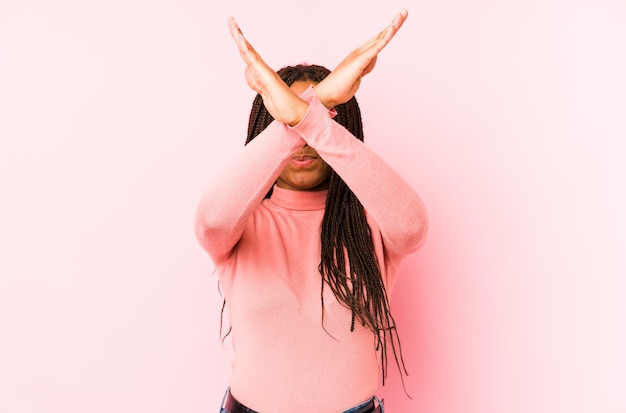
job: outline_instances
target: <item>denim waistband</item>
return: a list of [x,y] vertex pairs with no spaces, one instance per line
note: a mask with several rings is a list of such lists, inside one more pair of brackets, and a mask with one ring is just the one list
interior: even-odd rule
[[[373,396],[372,398],[339,413],[355,413],[360,411],[371,404],[378,404],[378,407],[372,412],[380,413],[384,413],[384,407],[383,402],[377,396]],[[220,413],[236,413],[234,412],[230,412],[226,409],[227,399],[232,399],[239,407],[240,411],[248,413],[260,413],[253,410],[247,407],[236,401],[230,392],[230,386],[225,391],[220,408]]]

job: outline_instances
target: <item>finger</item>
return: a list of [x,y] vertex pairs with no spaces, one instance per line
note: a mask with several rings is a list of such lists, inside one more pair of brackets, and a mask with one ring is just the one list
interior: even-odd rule
[[231,16],[228,21],[228,24],[231,35],[237,45],[240,52],[243,56],[249,49],[253,49],[245,37],[244,37],[240,28],[233,17]]
[[404,9],[394,17],[391,24],[384,29],[379,35],[374,38],[370,45],[374,50],[378,53],[387,45],[399,30],[408,16],[408,11]]
[[235,19],[231,16],[228,20],[228,24],[230,32],[232,37],[235,41],[242,56],[246,60],[257,52],[254,49],[243,35],[242,32]]
[[246,65],[245,72],[246,80],[250,88],[263,95],[269,87],[275,86],[277,82],[281,83],[282,81],[266,62],[262,58],[259,54],[243,35],[241,30],[234,18],[231,16],[228,20],[228,24],[230,32],[238,47],[240,54]]
[[228,21],[229,28],[231,35],[235,41],[238,47],[240,54],[246,65],[251,66],[256,66],[259,64],[264,64],[263,60],[253,47],[247,40],[243,35],[241,30],[234,18],[231,16]]
[[408,16],[408,10],[404,9],[396,15],[392,22],[385,30],[384,38],[386,42],[385,45],[390,41],[393,36],[397,33],[406,20]]
[[228,20],[228,24],[230,32],[231,35],[236,42],[238,42],[239,38],[243,36],[242,32],[233,16],[230,16]]
[[392,23],[357,49],[354,51],[360,54],[371,55],[376,55],[385,47],[400,28],[408,16],[408,11],[404,9],[396,15],[392,21]]

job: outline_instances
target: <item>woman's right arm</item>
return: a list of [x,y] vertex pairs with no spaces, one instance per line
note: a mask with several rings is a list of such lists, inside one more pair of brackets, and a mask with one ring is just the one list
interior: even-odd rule
[[227,259],[241,236],[244,227],[251,214],[260,204],[288,161],[305,143],[298,134],[281,122],[273,121],[265,130],[243,148],[239,154],[232,160],[231,164],[214,179],[202,197],[196,213],[195,222],[196,237],[204,249],[209,253],[215,264]]

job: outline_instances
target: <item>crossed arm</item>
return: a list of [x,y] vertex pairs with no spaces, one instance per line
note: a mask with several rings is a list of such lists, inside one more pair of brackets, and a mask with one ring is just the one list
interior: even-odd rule
[[316,149],[320,155],[346,182],[378,224],[387,246],[402,254],[412,252],[421,244],[428,226],[425,209],[419,197],[406,181],[381,159],[348,131],[332,119],[328,109],[349,100],[359,87],[361,78],[374,68],[377,55],[398,30],[408,15],[404,11],[397,15],[389,26],[361,47],[353,51],[327,78],[298,97],[263,60],[242,35],[234,19],[228,19],[231,33],[246,64],[246,79],[250,87],[262,96],[266,107],[275,120],[240,152],[230,168],[215,180],[205,193],[196,214],[196,233],[200,242],[216,263],[227,258],[240,237],[249,216],[260,203],[290,158],[306,144]]

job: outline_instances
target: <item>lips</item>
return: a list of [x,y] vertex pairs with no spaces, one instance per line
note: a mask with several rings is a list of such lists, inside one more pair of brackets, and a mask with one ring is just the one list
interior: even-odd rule
[[292,157],[291,162],[292,165],[299,168],[305,168],[311,166],[318,158],[317,156],[303,155],[299,155]]

